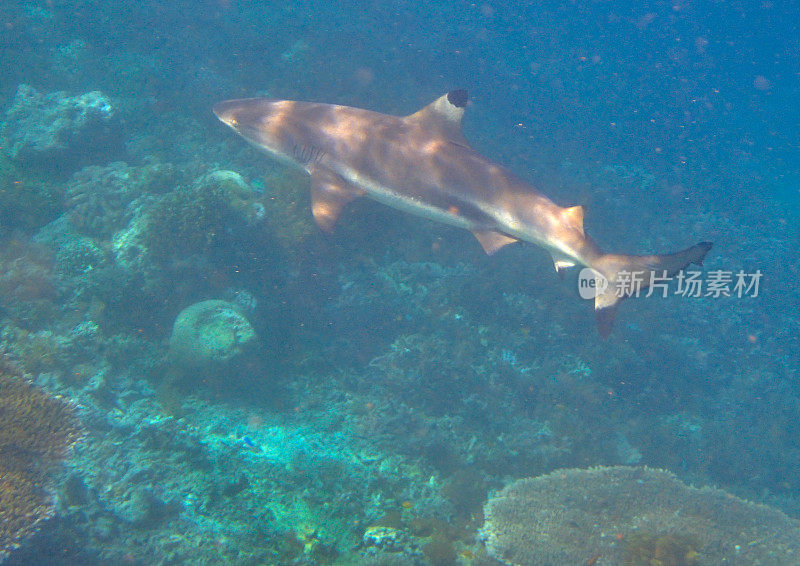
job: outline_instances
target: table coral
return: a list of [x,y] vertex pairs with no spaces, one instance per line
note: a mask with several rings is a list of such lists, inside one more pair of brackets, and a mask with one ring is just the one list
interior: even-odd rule
[[489,500],[484,510],[486,521],[481,533],[490,554],[505,564],[552,566],[593,563],[598,565],[639,564],[725,564],[775,566],[798,563],[800,559],[800,522],[772,508],[742,500],[716,488],[696,488],[685,485],[669,472],[650,468],[621,466],[561,470],[539,477],[519,480],[506,487]]

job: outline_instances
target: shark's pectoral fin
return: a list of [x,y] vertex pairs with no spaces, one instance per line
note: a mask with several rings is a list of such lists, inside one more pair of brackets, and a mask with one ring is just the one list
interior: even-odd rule
[[487,254],[491,255],[504,246],[511,243],[518,241],[517,239],[495,231],[488,231],[472,230],[473,233]]
[[416,122],[421,128],[437,130],[440,135],[452,142],[465,147],[470,147],[461,130],[461,122],[468,100],[468,94],[466,90],[453,90],[444,95],[415,113],[404,118],[406,122],[412,123]]
[[334,226],[343,208],[347,203],[364,194],[362,190],[355,187],[338,175],[326,169],[314,168],[311,172],[312,213],[316,223],[324,231],[329,233],[333,231]]

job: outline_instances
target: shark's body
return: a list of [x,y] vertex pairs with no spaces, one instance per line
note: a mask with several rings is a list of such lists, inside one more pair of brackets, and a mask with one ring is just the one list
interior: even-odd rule
[[550,251],[557,271],[578,264],[595,269],[598,279],[604,278],[609,285],[594,299],[601,334],[610,332],[617,304],[625,297],[612,287],[622,272],[636,274],[646,285],[651,273],[674,273],[691,263],[700,263],[712,244],[703,242],[676,254],[660,256],[628,256],[604,254],[583,231],[583,207],[560,207],[499,165],[474,151],[462,136],[460,123],[467,101],[466,91],[452,91],[411,116],[399,117],[339,105],[264,99],[233,100],[220,103],[213,109],[218,118],[256,146],[305,168],[312,178],[312,212],[317,223],[324,231],[331,231],[344,205],[362,194],[393,207],[472,231],[488,254],[507,244],[518,240],[534,243]]

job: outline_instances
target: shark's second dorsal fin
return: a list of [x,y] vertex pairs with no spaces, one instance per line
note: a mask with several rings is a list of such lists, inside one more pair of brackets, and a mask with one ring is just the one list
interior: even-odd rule
[[453,90],[442,96],[423,108],[405,118],[406,122],[415,122],[425,128],[438,130],[442,136],[457,144],[469,146],[461,131],[461,122],[468,100],[468,94],[466,90]]

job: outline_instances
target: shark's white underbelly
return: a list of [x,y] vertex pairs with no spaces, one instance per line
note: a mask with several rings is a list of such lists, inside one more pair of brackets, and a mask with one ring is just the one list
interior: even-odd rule
[[455,207],[445,209],[419,198],[406,194],[396,187],[387,186],[349,167],[339,167],[339,174],[354,186],[364,191],[369,197],[378,202],[413,215],[472,231],[496,231],[544,248],[550,251],[557,251],[566,255],[573,255],[559,242],[555,242],[545,236],[543,230],[538,227],[523,223],[510,212],[495,206],[488,202],[470,203],[474,209],[480,212],[480,222],[464,215]]
[[365,191],[370,198],[395,209],[401,210],[417,216],[469,230],[489,228],[485,225],[479,225],[471,219],[458,214],[458,209],[445,209],[410,195],[405,194],[393,187],[386,186],[372,179],[349,168],[344,168],[339,172],[346,180],[354,186]]

